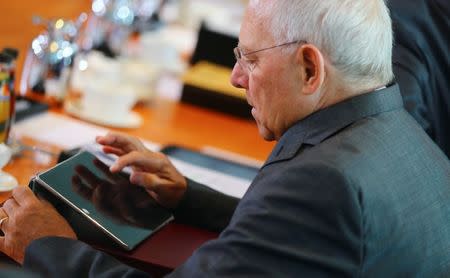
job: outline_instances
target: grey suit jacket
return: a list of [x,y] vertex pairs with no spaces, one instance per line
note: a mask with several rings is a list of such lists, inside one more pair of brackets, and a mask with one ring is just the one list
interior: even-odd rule
[[[396,85],[384,89],[359,96],[320,111],[297,123],[285,133],[236,208],[229,223],[217,239],[207,243],[197,250],[188,261],[172,273],[174,277],[448,277],[450,273],[450,163],[446,157],[402,107],[402,100]],[[25,266],[35,271],[49,274],[70,273],[80,275],[88,273],[101,274],[105,272],[116,275],[138,273],[77,241],[51,237],[34,241],[26,251]],[[197,213],[196,219],[205,219],[202,225],[217,228],[227,223],[214,221],[216,215],[225,216],[234,209],[232,200],[191,182],[186,196],[179,208],[179,218],[189,221],[188,208]]]

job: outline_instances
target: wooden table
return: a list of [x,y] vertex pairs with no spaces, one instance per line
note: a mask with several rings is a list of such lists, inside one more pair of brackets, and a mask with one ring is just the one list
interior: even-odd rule
[[[190,105],[162,99],[156,99],[150,103],[138,105],[135,109],[144,119],[142,127],[135,129],[112,129],[133,135],[151,141],[163,144],[173,143],[196,149],[208,146],[239,154],[263,161],[270,153],[274,143],[265,142],[259,137],[255,122],[238,118],[206,109]],[[83,11],[89,11],[91,0],[66,0],[62,1],[51,0],[31,1],[19,0],[2,3],[2,14],[0,18],[0,48],[8,46],[20,48],[21,54],[18,60],[18,73],[17,87],[25,55],[31,41],[43,28],[31,25],[31,16],[35,14],[50,18],[58,17],[75,18]],[[138,267],[157,273],[163,273],[169,271],[181,263],[200,245],[205,241],[215,237],[215,234],[194,228],[176,224],[170,224],[152,237],[131,254],[137,259],[123,258],[123,253],[116,252],[116,256]],[[38,172],[47,169],[56,163],[56,158],[44,158],[34,152],[27,152],[22,156],[14,159],[6,166],[4,170],[16,176],[21,185],[27,185],[30,178]],[[44,142],[38,142],[30,138],[22,138],[25,142],[57,152],[61,150],[58,146],[52,146]],[[0,193],[0,202],[10,197],[10,193]],[[138,259],[143,257],[151,261],[150,268]],[[55,107],[51,110],[58,113],[63,113],[61,108]]]

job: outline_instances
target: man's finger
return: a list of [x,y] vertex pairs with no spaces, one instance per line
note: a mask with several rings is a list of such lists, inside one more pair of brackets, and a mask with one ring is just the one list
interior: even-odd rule
[[37,198],[31,189],[25,186],[17,186],[12,192],[12,196],[15,201],[21,206],[28,204],[32,202],[37,202],[38,200]]
[[130,176],[130,182],[137,185],[143,186],[147,189],[153,191],[158,194],[161,188],[161,180],[157,175],[149,173],[141,172],[133,172]]
[[0,230],[5,234],[7,233],[8,229],[9,217],[4,217],[6,218],[0,219]]
[[4,203],[3,207],[2,207],[4,211],[8,217],[12,217],[14,216],[16,211],[19,209],[19,205],[16,201],[15,199],[11,198]]
[[5,253],[5,238],[4,236],[0,236],[0,252]]
[[114,135],[114,133],[109,132],[105,135],[101,136],[97,136],[96,138],[96,142],[103,145],[110,145],[114,144],[114,143],[116,139]]
[[138,167],[144,169],[149,172],[158,172],[162,167],[165,162],[162,158],[155,153],[149,152],[143,153],[135,151],[127,154],[117,159],[116,162],[109,168],[113,172],[117,172],[121,171],[124,167],[131,166]]
[[8,217],[8,215],[1,206],[0,211],[0,219],[2,219],[6,217]]
[[96,138],[97,143],[104,145],[113,147],[125,150],[125,151],[129,151],[136,150],[136,147],[133,142],[132,137],[118,133],[116,133],[110,132],[104,136],[100,136]]
[[0,230],[3,231],[4,231],[4,227],[9,217],[7,213],[2,209],[4,208],[0,208]]
[[103,146],[103,148],[102,148],[104,153],[109,154],[115,154],[113,155],[121,156],[125,154],[125,153],[122,149],[109,146]]

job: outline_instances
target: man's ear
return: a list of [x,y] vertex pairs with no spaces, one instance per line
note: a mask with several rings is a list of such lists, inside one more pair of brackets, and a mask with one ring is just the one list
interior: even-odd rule
[[313,45],[309,44],[305,44],[298,48],[296,57],[298,62],[299,62],[302,70],[301,75],[303,84],[303,88],[302,93],[309,95],[315,93],[320,88],[324,81],[325,75],[325,71],[324,58],[321,52]]

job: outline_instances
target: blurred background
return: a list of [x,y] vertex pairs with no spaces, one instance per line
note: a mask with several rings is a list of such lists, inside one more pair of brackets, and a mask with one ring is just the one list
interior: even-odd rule
[[[15,71],[14,89],[11,93],[51,105],[62,105],[66,113],[92,122],[113,126],[137,103],[150,102],[156,95],[199,105],[251,119],[243,90],[234,89],[228,81],[234,63],[233,48],[237,43],[240,25],[246,1],[240,0],[221,1],[213,0],[72,0],[59,1],[49,0],[34,2],[20,0],[3,4],[4,15],[0,17],[0,48],[11,48],[19,53],[14,65]],[[110,99],[109,111],[96,109],[106,97]],[[134,127],[139,124],[136,119]]]
[[62,1],[52,0],[34,1],[18,0],[16,1],[4,1],[2,4],[3,13],[0,17],[0,47],[15,47],[19,49],[20,53],[17,65],[17,72],[21,74],[26,52],[30,46],[33,39],[43,30],[42,26],[34,25],[32,21],[33,15],[39,15],[45,18],[50,18],[61,17],[75,19],[83,12],[89,11],[92,4],[90,0],[70,0]]
[[[235,61],[233,49],[238,44],[238,35],[246,1],[240,0],[221,1],[217,0],[54,0],[31,1],[19,0],[2,3],[3,13],[0,17],[0,94],[0,143],[10,147],[13,159],[3,168],[19,177],[21,183],[26,183],[30,175],[16,174],[27,168],[31,174],[54,163],[59,152],[90,143],[95,136],[110,129],[120,131],[162,144],[176,143],[199,149],[210,146],[260,160],[265,160],[273,144],[260,140],[245,97],[245,91],[231,86],[229,80]],[[30,150],[31,162],[22,155],[24,150]],[[225,136],[224,131],[235,136]]]

